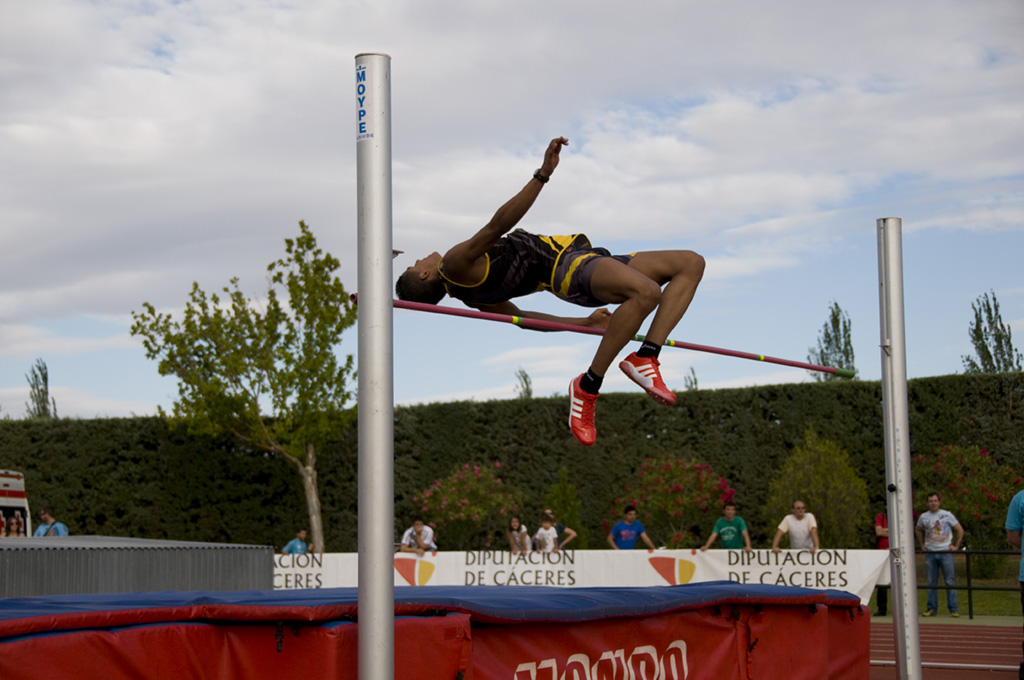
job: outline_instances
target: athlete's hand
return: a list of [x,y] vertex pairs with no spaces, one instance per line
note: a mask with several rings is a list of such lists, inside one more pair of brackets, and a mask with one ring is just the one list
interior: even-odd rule
[[606,329],[612,314],[607,308],[600,308],[591,313],[586,319],[585,326],[597,328]]
[[540,169],[541,174],[546,177],[550,177],[559,163],[559,156],[562,145],[568,145],[568,140],[564,137],[559,137],[552,140],[545,151],[543,162]]

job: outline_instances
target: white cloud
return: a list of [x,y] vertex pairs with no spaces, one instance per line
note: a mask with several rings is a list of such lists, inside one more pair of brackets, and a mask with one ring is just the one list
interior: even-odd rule
[[140,351],[141,343],[126,333],[98,338],[64,336],[36,326],[20,324],[0,324],[0,358],[9,359],[29,359],[42,356],[68,356],[86,354],[109,349]]
[[[548,138],[561,133],[572,138],[561,167],[522,225],[549,234],[586,231],[595,243],[617,251],[683,247],[698,249],[709,261],[703,292],[734,278],[766,285],[783,275],[808,276],[809,263],[861,240],[879,214],[902,214],[908,234],[926,230],[950,237],[995,233],[1012,239],[1024,231],[1021,180],[1024,170],[1024,52],[1020,40],[1024,9],[1018,0],[949,0],[901,5],[874,0],[859,3],[779,2],[690,3],[655,0],[627,12],[608,1],[516,4],[346,0],[283,4],[275,0],[125,3],[54,0],[3,4],[0,130],[0,320],[9,330],[43,320],[103,317],[125,323],[119,340],[14,334],[15,347],[82,353],[124,342],[128,313],[146,300],[162,308],[181,307],[193,280],[214,291],[238,274],[247,294],[262,292],[265,264],[280,255],[299,218],[311,223],[323,247],[341,258],[346,286],[356,288],[353,56],[378,49],[393,55],[395,246],[407,251],[396,266],[466,238],[528,179]],[[513,355],[481,372],[482,390],[513,390]],[[721,298],[721,318],[741,317],[746,299]],[[964,284],[982,291],[992,284],[990,272],[973,272]],[[554,367],[525,355],[542,381]],[[848,283],[826,278],[806,285],[822,291]],[[972,257],[956,240],[957,255]]]

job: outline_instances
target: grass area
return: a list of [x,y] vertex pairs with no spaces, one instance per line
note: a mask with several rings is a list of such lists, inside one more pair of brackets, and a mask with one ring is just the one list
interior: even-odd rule
[[[971,585],[975,587],[1010,587],[1013,591],[973,591],[973,616],[1022,616],[1019,574],[1019,557],[1014,555],[1005,556],[988,556],[994,560],[991,578],[980,578],[975,563],[976,557],[972,557],[972,572]],[[955,560],[955,571],[958,590],[958,609],[962,616],[967,616],[969,612],[965,556],[959,553]],[[918,586],[927,586],[927,581],[923,555],[917,555],[917,568]],[[939,617],[948,617],[948,611],[946,607],[946,591],[938,590]],[[926,609],[927,589],[918,588],[918,612],[923,613]],[[871,597],[870,606],[872,612],[877,611],[877,590]],[[888,612],[892,614],[892,594],[890,590]]]

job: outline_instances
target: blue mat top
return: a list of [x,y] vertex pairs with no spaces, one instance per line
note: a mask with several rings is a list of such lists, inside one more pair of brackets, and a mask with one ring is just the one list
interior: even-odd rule
[[[562,588],[538,586],[464,586],[396,587],[394,591],[396,613],[434,610],[467,612],[479,621],[581,621],[612,617],[633,616],[722,604],[828,604],[832,606],[859,606],[859,599],[850,593],[771,585],[742,585],[728,580],[679,586],[603,588]],[[338,611],[356,613],[358,588],[328,589],[222,592],[172,592],[72,595],[0,599],[0,622],[67,615],[89,618],[91,614],[132,610],[148,610],[150,620],[162,609],[201,608],[208,617],[225,620],[240,619],[282,618],[282,608],[303,613],[303,618],[318,619],[316,609],[325,608],[323,619],[338,618]]]

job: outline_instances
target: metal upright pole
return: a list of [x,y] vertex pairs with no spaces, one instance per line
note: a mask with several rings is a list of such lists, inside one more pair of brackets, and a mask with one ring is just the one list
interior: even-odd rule
[[392,235],[390,57],[384,54],[360,54],[356,56],[356,103],[358,266],[358,502],[358,680],[392,680],[394,675],[393,502],[393,418]]
[[877,219],[878,243],[881,355],[887,494],[887,508],[890,544],[890,567],[894,630],[898,666],[902,680],[922,680],[917,608],[915,547],[909,438],[909,418],[906,361],[901,224],[901,218]]

